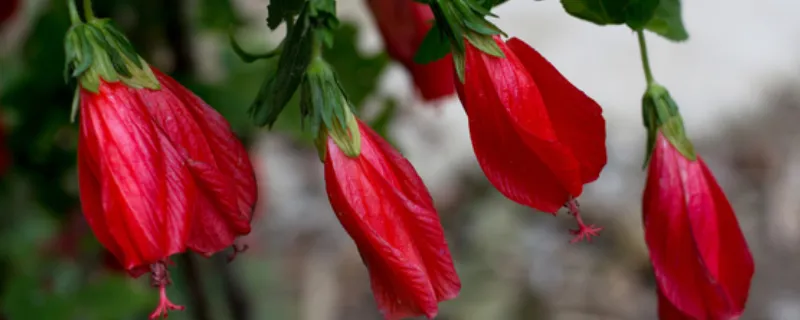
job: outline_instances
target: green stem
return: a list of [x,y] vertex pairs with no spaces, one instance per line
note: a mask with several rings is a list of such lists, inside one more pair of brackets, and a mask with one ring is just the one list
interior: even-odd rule
[[92,5],[91,0],[83,0],[83,4],[84,14],[86,21],[91,21],[95,19],[95,16],[92,9]]
[[643,30],[638,30],[637,33],[641,58],[646,79],[648,86],[654,83],[654,80],[650,66],[647,48]]
[[229,38],[230,44],[233,50],[241,60],[247,63],[251,63],[258,60],[263,59],[269,59],[277,56],[281,54],[282,50],[282,45],[271,51],[261,54],[253,54],[245,51],[239,44],[236,40],[232,29],[229,33]]
[[315,32],[314,37],[312,44],[312,59],[321,58],[322,56],[323,45],[323,41],[322,36],[318,33],[322,31],[313,31]]
[[75,4],[75,0],[67,0],[68,7],[70,19],[72,25],[77,25],[83,23],[81,19]]

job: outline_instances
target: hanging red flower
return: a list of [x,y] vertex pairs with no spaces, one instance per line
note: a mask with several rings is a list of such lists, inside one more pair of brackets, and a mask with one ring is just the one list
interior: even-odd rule
[[423,99],[428,101],[435,100],[451,95],[455,92],[454,81],[452,77],[453,69],[452,58],[449,54],[443,58],[426,64],[414,63],[414,57],[428,32],[433,26],[434,16],[429,6],[412,0],[366,0],[381,33],[388,53],[391,57],[401,63],[410,72],[415,85]]
[[578,240],[595,235],[601,229],[583,224],[574,201],[583,191],[583,185],[597,179],[607,160],[605,145],[605,122],[599,105],[571,84],[541,55],[522,41],[515,39],[504,42],[495,36],[495,42],[504,56],[489,55],[466,41],[464,83],[457,83],[458,93],[468,117],[473,146],[478,162],[489,180],[502,194],[518,203],[549,213],[555,213],[567,203],[579,224],[579,229],[573,232]]
[[184,308],[171,303],[166,296],[166,287],[170,282],[167,266],[170,256],[190,249],[207,256],[231,246],[237,237],[249,233],[252,214],[257,195],[255,176],[245,148],[232,132],[227,121],[212,108],[171,78],[152,67],[134,52],[128,40],[105,20],[91,18],[82,24],[74,13],[72,27],[66,38],[70,70],[79,82],[77,106],[80,112],[80,131],[78,151],[78,166],[81,202],[84,215],[96,237],[119,261],[123,268],[135,277],[150,271],[153,286],[160,288],[160,303],[150,318],[166,315],[168,310]]

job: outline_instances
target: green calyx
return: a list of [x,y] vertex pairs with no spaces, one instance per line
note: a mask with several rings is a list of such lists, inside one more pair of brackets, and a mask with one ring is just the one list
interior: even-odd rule
[[121,81],[130,87],[137,88],[159,89],[160,85],[146,61],[139,56],[127,38],[113,26],[111,20],[95,18],[90,7],[89,1],[84,1],[87,21],[83,22],[79,17],[73,1],[68,0],[72,25],[67,32],[65,40],[66,63],[64,72],[66,77],[72,77],[78,80],[80,87],[96,94],[99,90],[100,80],[111,82]]
[[358,123],[352,111],[352,105],[346,96],[333,70],[319,55],[310,64],[302,83],[301,92],[301,110],[304,117],[304,125],[308,122],[313,135],[317,137],[316,142],[320,155],[320,159],[324,161],[327,150],[327,138],[331,137],[344,154],[352,158],[359,157],[361,149],[361,138]]
[[686,135],[684,124],[677,105],[671,97],[667,89],[654,82],[649,85],[642,99],[642,112],[644,125],[648,130],[647,149],[644,165],[646,167],[654,149],[658,133],[661,132],[669,141],[683,156],[692,161],[696,159],[696,155],[692,144]]
[[492,37],[499,34],[505,36],[502,30],[483,17],[488,16],[497,17],[490,12],[491,4],[474,0],[432,0],[423,2],[428,3],[436,19],[436,23],[426,36],[413,60],[418,63],[427,63],[443,58],[448,52],[452,52],[456,71],[460,80],[464,82],[466,41],[478,49],[487,54],[498,57],[505,56]]

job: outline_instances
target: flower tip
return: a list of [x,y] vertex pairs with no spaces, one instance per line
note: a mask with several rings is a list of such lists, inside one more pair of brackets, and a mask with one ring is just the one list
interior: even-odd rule
[[162,285],[159,289],[160,293],[159,305],[157,307],[149,317],[150,320],[153,320],[161,318],[168,318],[168,314],[169,310],[176,310],[181,311],[185,309],[185,306],[177,305],[171,302],[167,296],[166,291],[166,287]]
[[597,227],[594,225],[586,225],[582,223],[579,223],[578,229],[569,229],[570,234],[575,235],[570,241],[571,245],[581,241],[585,239],[587,242],[592,243],[592,237],[596,237],[599,236],[599,232],[603,230],[603,227]]

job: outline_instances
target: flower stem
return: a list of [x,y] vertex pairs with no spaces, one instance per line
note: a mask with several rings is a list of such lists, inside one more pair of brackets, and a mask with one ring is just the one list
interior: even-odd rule
[[92,9],[92,5],[91,0],[83,0],[83,2],[84,16],[87,22],[95,19],[95,16]]
[[67,0],[67,3],[69,12],[70,20],[72,24],[73,25],[77,25],[83,23],[81,19],[75,4],[75,0]]
[[650,66],[647,48],[643,30],[638,30],[637,33],[638,40],[641,58],[645,75],[646,81],[648,86],[654,83],[654,80]]

